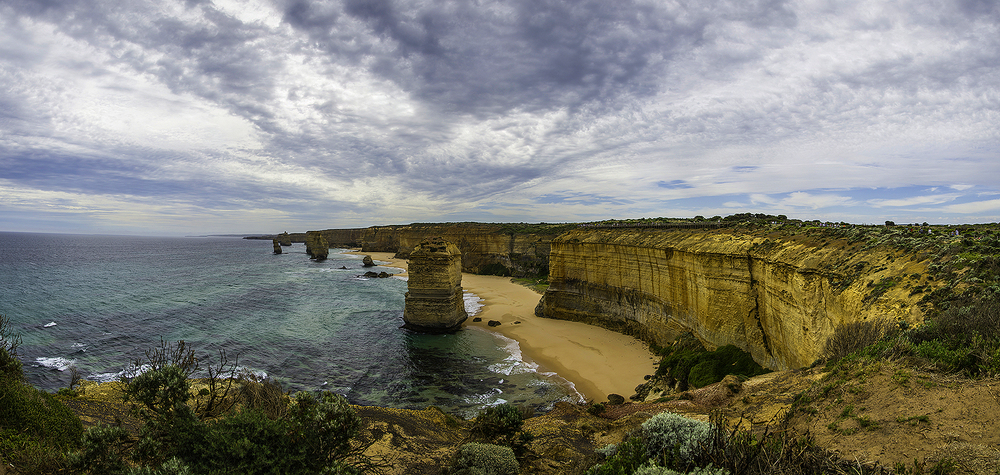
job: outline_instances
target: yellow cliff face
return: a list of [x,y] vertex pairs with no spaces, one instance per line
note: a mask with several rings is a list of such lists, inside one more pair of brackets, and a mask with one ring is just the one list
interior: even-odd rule
[[822,245],[792,236],[746,235],[727,230],[582,229],[564,234],[551,242],[550,264],[550,286],[537,310],[541,316],[589,322],[629,332],[663,346],[684,332],[691,331],[710,348],[732,344],[749,352],[759,364],[772,369],[790,369],[811,365],[820,355],[826,340],[840,323],[879,318],[916,323],[923,320],[923,312],[915,305],[920,296],[911,296],[905,281],[908,276],[925,273],[926,263],[886,250],[861,251],[861,245],[839,240]]

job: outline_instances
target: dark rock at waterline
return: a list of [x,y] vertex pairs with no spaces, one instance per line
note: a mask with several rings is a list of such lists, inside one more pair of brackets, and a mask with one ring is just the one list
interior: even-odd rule
[[482,318],[480,317],[474,317],[473,320],[473,322],[482,322]]
[[384,271],[382,273],[381,271],[378,275],[379,278],[387,278],[392,276],[393,275],[388,273]]
[[501,321],[491,320],[489,321],[488,322],[488,326],[493,327],[495,327],[501,325]]
[[339,269],[345,270],[349,269],[345,266],[341,266],[341,268]]
[[282,252],[281,245],[277,239],[272,239],[273,245],[273,253],[276,254],[282,254]]
[[370,255],[365,255],[362,262],[364,267],[373,267],[376,265]]
[[614,405],[619,405],[624,404],[625,400],[625,399],[622,395],[612,393],[607,396],[607,398],[609,402],[609,404]]

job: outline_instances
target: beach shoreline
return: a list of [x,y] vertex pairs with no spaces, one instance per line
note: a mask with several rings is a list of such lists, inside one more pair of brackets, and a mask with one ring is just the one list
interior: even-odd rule
[[[535,317],[534,311],[541,295],[531,289],[513,282],[507,277],[487,276],[462,273],[462,287],[482,299],[482,308],[476,316],[482,318],[481,322],[466,321],[463,326],[476,326],[517,341],[525,361],[536,364],[540,373],[554,373],[573,384],[578,392],[588,401],[605,402],[609,394],[618,394],[626,398],[634,394],[636,386],[644,382],[644,376],[655,373],[657,360],[647,344],[627,335],[583,323]],[[351,254],[370,255],[375,261],[388,262],[387,266],[403,269],[404,273],[394,275],[405,277],[406,261],[389,252],[366,252],[352,251]],[[488,327],[489,320],[500,321],[500,326]]]

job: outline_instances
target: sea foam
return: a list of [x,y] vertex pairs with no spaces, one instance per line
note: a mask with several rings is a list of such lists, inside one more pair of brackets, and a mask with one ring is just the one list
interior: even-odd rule
[[72,360],[61,357],[39,357],[35,359],[39,366],[54,369],[60,371],[64,371],[75,364],[77,360]]
[[482,303],[484,300],[477,295],[469,291],[465,291],[463,295],[465,308],[467,313],[470,318],[478,314],[484,305]]

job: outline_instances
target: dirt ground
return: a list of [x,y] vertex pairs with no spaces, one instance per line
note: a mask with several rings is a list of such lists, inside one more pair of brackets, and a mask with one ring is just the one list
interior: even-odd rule
[[799,432],[810,432],[819,445],[838,454],[843,459],[876,462],[891,467],[898,463],[911,465],[914,460],[932,462],[950,457],[957,463],[958,473],[996,474],[1000,465],[1000,431],[996,425],[1000,414],[1000,381],[993,379],[972,380],[960,377],[937,374],[890,362],[878,362],[845,373],[828,374],[816,380],[789,421],[790,427]]

